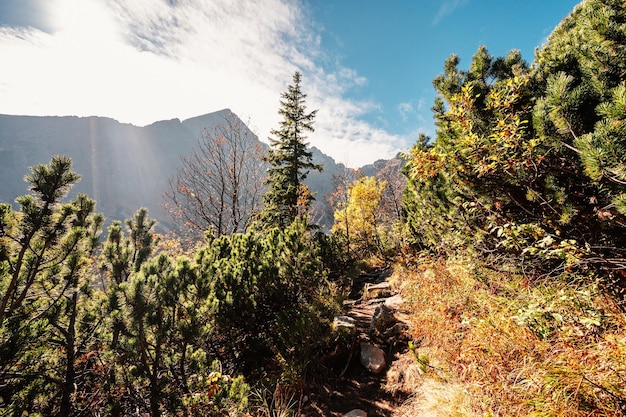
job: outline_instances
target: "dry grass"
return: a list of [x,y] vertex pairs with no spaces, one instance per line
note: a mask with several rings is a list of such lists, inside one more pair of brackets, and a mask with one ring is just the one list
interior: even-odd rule
[[435,260],[424,259],[418,268],[412,270],[396,268],[395,284],[401,287],[412,314],[415,344],[414,362],[428,364],[413,382],[415,395],[396,415],[444,416],[623,416],[626,412],[626,319],[609,298],[603,296],[592,283],[575,285],[561,280],[534,284],[522,276],[496,273],[463,259]]
[[415,392],[408,401],[394,413],[394,417],[448,417],[452,416],[465,417],[479,417],[472,410],[472,404],[469,392],[462,384],[449,382],[444,378],[437,376],[437,367],[431,363],[426,368],[419,363],[411,353],[407,353],[394,362],[387,374],[387,382],[386,389],[395,394],[402,392]]
[[416,416],[425,417],[481,417],[472,410],[472,405],[469,393],[463,385],[433,380],[434,379],[426,379],[420,388],[421,394],[412,399],[409,403],[401,408],[395,415],[399,417],[412,417]]

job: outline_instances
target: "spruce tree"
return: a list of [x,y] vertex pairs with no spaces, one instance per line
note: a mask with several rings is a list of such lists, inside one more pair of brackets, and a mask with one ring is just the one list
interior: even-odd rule
[[293,83],[281,97],[279,113],[284,119],[280,122],[280,128],[270,131],[273,136],[269,138],[271,148],[264,159],[270,164],[267,181],[270,190],[264,195],[265,207],[260,217],[262,225],[268,227],[278,226],[283,227],[290,225],[296,219],[306,214],[314,197],[303,182],[311,170],[321,171],[323,166],[312,163],[312,153],[308,151],[305,133],[314,131],[313,124],[317,109],[307,113],[305,102],[306,95],[301,91],[301,75],[298,71],[294,73]]

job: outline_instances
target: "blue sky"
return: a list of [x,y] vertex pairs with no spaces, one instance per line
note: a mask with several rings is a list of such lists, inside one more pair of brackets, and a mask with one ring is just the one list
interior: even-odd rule
[[579,1],[561,0],[496,1],[492,0],[398,0],[384,2],[377,0],[76,0],[0,0],[0,114],[104,116],[141,126],[169,118],[184,119],[230,107],[251,126],[263,141],[278,124],[279,99],[295,70],[301,71],[309,109],[319,109],[314,132],[308,141],[339,161],[355,167],[391,156],[411,146],[421,131],[433,136],[434,131],[430,109],[435,96],[431,81],[442,69],[444,60],[452,53],[460,55],[462,68],[466,68],[475,50],[484,44],[495,57],[519,48],[527,61],[532,62],[535,48],[542,44],[553,29]]
[[511,1],[493,0],[405,1],[382,2],[374,0],[362,0],[359,7],[354,7],[355,2],[347,1],[319,2],[311,1],[309,5],[322,37],[322,48],[333,56],[340,57],[342,65],[356,69],[367,81],[364,87],[351,90],[346,96],[360,100],[371,100],[378,103],[376,114],[371,122],[395,134],[415,136],[415,131],[425,131],[434,135],[430,110],[435,94],[431,81],[442,71],[444,60],[453,52],[461,57],[461,68],[467,68],[472,56],[480,45],[485,45],[493,56],[502,56],[512,49],[519,49],[528,63],[533,60],[535,48],[543,43],[554,28],[574,7],[579,1],[554,0],[550,1],[540,0]]

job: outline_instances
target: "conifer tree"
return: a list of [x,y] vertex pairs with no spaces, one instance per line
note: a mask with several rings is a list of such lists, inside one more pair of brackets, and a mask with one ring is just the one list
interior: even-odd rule
[[19,197],[20,212],[13,211],[10,204],[0,204],[0,388],[1,406],[8,415],[70,415],[73,411],[73,400],[78,378],[77,359],[84,354],[92,331],[97,324],[87,319],[82,299],[88,298],[90,285],[85,273],[92,253],[97,244],[103,217],[94,213],[95,202],[82,195],[67,203],[60,202],[81,177],[71,170],[71,158],[56,155],[48,165],[39,165],[31,168],[32,174],[25,178],[30,185],[31,195]]
[[134,219],[127,219],[126,224],[129,237],[125,237],[122,228],[122,224],[119,220],[115,220],[108,229],[108,235],[103,247],[103,252],[101,256],[101,269],[107,273],[108,281],[107,285],[114,284],[120,284],[128,280],[131,273],[139,271],[141,264],[145,262],[151,254],[158,242],[155,238],[153,229],[157,220],[149,219],[147,208],[140,208],[135,214]]
[[307,112],[305,102],[306,95],[301,91],[301,75],[298,71],[294,73],[293,84],[288,86],[287,92],[283,93],[279,113],[284,118],[280,123],[280,128],[271,132],[274,137],[269,139],[271,148],[266,156],[266,160],[270,165],[267,182],[269,190],[264,196],[265,207],[260,217],[262,225],[268,227],[276,226],[283,227],[290,225],[294,220],[307,214],[310,205],[314,197],[303,182],[311,170],[321,171],[323,166],[312,163],[312,153],[308,151],[305,133],[314,131],[313,123],[317,110]]
[[491,58],[485,48],[479,48],[466,72],[458,69],[458,57],[453,55],[445,62],[444,73],[433,81],[439,95],[434,109],[437,122],[437,136],[432,144],[420,144],[411,151],[407,168],[408,181],[405,210],[411,231],[418,235],[417,242],[435,250],[473,247],[482,251],[536,259],[536,267],[554,271],[577,264],[593,265],[605,271],[625,270],[624,252],[626,219],[626,133],[624,112],[626,108],[626,10],[620,1],[587,0],[581,3],[555,30],[537,56],[533,66],[526,65],[516,50],[498,59]]
[[549,45],[537,54],[538,79],[545,84],[545,92],[539,101],[534,114],[539,133],[552,140],[570,152],[571,158],[581,158],[584,172],[600,190],[592,199],[596,203],[595,211],[605,227],[622,229],[617,233],[622,233],[626,223],[626,134],[625,124],[626,96],[626,9],[621,1],[584,1],[557,27],[549,39]]

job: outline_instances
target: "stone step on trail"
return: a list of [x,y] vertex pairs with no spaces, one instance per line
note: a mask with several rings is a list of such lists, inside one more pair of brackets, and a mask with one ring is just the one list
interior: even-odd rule
[[335,387],[331,392],[330,404],[327,412],[329,416],[344,417],[386,417],[391,416],[394,406],[401,403],[401,399],[395,398],[383,389],[386,381],[386,374],[397,353],[407,349],[409,337],[408,314],[402,311],[403,300],[386,279],[390,274],[388,269],[382,281],[379,275],[371,274],[364,279],[357,280],[359,286],[363,286],[357,291],[353,291],[352,298],[343,302],[345,312],[334,320],[333,326],[351,337],[346,358]]

